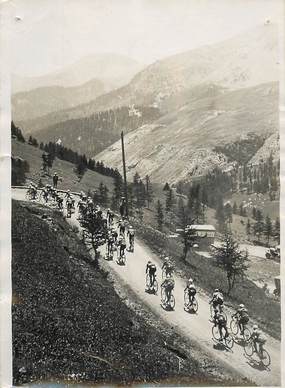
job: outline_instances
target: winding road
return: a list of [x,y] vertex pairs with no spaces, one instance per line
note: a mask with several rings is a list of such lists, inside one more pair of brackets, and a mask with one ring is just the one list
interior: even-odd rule
[[[268,369],[261,367],[257,359],[249,359],[245,356],[243,347],[236,342],[231,352],[227,351],[223,348],[217,348],[212,336],[212,325],[209,321],[209,308],[208,299],[202,293],[198,293],[197,297],[199,305],[198,313],[195,316],[184,311],[184,292],[185,284],[182,279],[176,276],[174,294],[176,302],[175,311],[167,311],[162,308],[160,298],[160,290],[156,296],[145,292],[145,270],[147,262],[149,259],[156,264],[157,268],[161,268],[161,259],[152,253],[148,247],[136,238],[134,254],[127,252],[127,259],[125,267],[118,265],[115,260],[106,262],[118,276],[122,284],[128,284],[139,300],[154,313],[173,327],[182,335],[194,341],[200,345],[203,350],[213,358],[227,364],[230,368],[235,370],[241,376],[247,378],[257,385],[264,386],[281,386],[281,361],[280,342],[267,335],[267,342],[265,346],[271,357],[271,364]],[[19,200],[25,200],[25,190],[18,188],[12,190],[12,198]],[[77,218],[78,215],[76,211],[68,221],[80,228]],[[158,271],[157,278],[159,284],[161,284],[161,271]],[[230,311],[227,312],[229,317]]]

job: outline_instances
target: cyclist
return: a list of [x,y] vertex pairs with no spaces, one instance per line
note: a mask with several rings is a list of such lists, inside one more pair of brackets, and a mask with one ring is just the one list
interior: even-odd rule
[[110,256],[113,252],[114,242],[114,238],[111,232],[108,233],[107,242],[107,255]]
[[218,289],[215,289],[214,294],[213,292],[212,298],[209,303],[210,305],[212,302],[214,310],[218,307],[220,308],[220,312],[221,310],[221,306],[223,306],[224,299],[223,296],[222,292]]
[[236,317],[238,322],[239,327],[241,334],[242,335],[243,335],[246,324],[249,322],[249,317],[248,312],[244,305],[245,304],[240,304],[238,309],[237,309],[236,313],[232,315],[233,318]]
[[130,228],[128,230],[127,235],[129,239],[129,242],[130,250],[133,250],[134,246],[134,242],[135,234],[134,230],[132,226],[130,226]]
[[150,275],[149,276],[150,281],[149,288],[152,288],[154,283],[156,271],[157,270],[156,265],[149,260],[146,267],[146,274]]
[[34,185],[31,183],[29,186],[29,187],[28,191],[30,195],[32,200],[35,200],[36,198],[37,191]]
[[171,263],[169,259],[169,257],[165,257],[165,260],[162,266],[162,271],[165,270],[165,273],[166,277],[172,277],[174,271],[174,267]]
[[167,278],[162,282],[161,287],[163,287],[165,289],[166,299],[166,304],[169,305],[173,289],[174,289],[175,283],[175,282],[172,276],[171,276]]
[[112,228],[111,231],[112,235],[114,239],[114,242],[117,243],[118,235],[118,234],[115,228]]
[[194,280],[190,278],[187,282],[186,286],[185,291],[189,291],[188,292],[190,304],[192,304],[197,291],[193,281]]
[[121,218],[118,223],[119,233],[120,235],[124,235],[125,233],[125,225],[123,220]]
[[59,210],[60,209],[64,208],[63,207],[63,198],[60,197],[60,195],[57,195],[56,200]]
[[108,224],[111,226],[113,223],[114,218],[114,214],[109,208],[109,213],[107,219],[108,217]]
[[254,352],[258,353],[257,344],[259,344],[259,352],[262,359],[263,355],[263,347],[266,342],[266,338],[265,336],[258,327],[259,326],[255,325],[253,327],[253,331],[251,335],[251,339],[253,340]]
[[[225,317],[223,313],[217,309],[215,310],[214,321],[213,319],[215,328],[217,326],[218,326],[220,337],[219,341],[223,341],[223,338],[225,338],[229,336],[229,335],[227,327],[227,322]],[[223,336],[223,328],[225,332],[225,336]]]
[[67,199],[71,197],[71,194],[70,189],[68,189],[65,195],[65,199]]
[[120,257],[123,257],[125,255],[126,243],[125,238],[122,236],[120,236],[119,241],[119,247]]
[[66,204],[67,212],[70,212],[70,214],[73,206],[72,201],[72,200],[73,199],[69,198],[66,200]]
[[48,201],[48,195],[49,197],[48,191],[48,187],[46,186],[47,187],[43,188],[42,192],[42,196],[45,202],[47,203]]

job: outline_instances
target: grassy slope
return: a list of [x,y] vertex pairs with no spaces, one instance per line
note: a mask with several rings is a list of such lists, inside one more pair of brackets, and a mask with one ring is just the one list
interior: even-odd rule
[[71,189],[71,191],[79,191],[83,190],[87,192],[89,188],[91,191],[97,188],[102,181],[107,186],[110,191],[113,189],[113,179],[102,175],[96,172],[88,170],[84,175],[81,181],[79,181],[77,176],[74,171],[74,165],[68,162],[56,158],[50,173],[51,177],[41,177],[41,173],[42,160],[41,156],[43,152],[39,149],[30,145],[21,143],[16,140],[12,140],[12,153],[14,156],[18,156],[26,160],[30,166],[30,171],[27,175],[27,178],[37,183],[41,178],[43,183],[52,182],[52,175],[55,171],[63,179],[58,185],[58,189]]
[[[150,381],[173,381],[177,384],[182,383],[189,385],[206,383],[219,385],[223,382],[217,380],[199,367],[198,362],[188,357],[181,372],[177,372],[177,356],[164,347],[165,335],[158,332],[123,304],[106,278],[107,274],[93,267],[91,258],[85,248],[79,241],[75,233],[59,214],[35,205],[13,202],[12,229],[13,255],[12,267],[13,273],[13,350],[14,354],[13,373],[15,385],[24,381],[57,379],[64,380],[73,374],[78,375],[78,380],[88,381],[120,383]],[[52,217],[52,223],[41,219],[42,212]],[[27,368],[25,374],[18,371],[23,367]]]

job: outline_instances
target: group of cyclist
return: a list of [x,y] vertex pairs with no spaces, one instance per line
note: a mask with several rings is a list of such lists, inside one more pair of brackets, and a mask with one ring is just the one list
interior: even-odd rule
[[[107,208],[106,215],[101,210],[99,205],[94,203],[92,198],[81,191],[77,205],[79,213],[79,219],[86,217],[91,211],[101,215],[103,222],[105,222],[107,227],[106,246],[106,253],[108,258],[112,257],[115,250],[119,258],[124,258],[128,242],[130,252],[134,252],[134,247],[135,231],[124,216],[116,222],[114,212]],[[220,289],[215,289],[209,303],[212,307],[212,317],[211,321],[218,329],[220,337],[218,341],[222,341],[229,336],[226,314],[224,312],[224,296]],[[59,209],[63,209],[63,201],[65,200],[67,212],[68,213],[75,209],[75,201],[69,189],[63,197],[58,193],[56,188],[48,184],[40,190],[42,190],[41,196],[46,203],[51,199],[57,203]],[[165,292],[165,303],[169,306],[175,285],[174,274],[174,267],[169,258],[166,257],[162,266],[162,279],[161,287]],[[240,333],[242,336],[249,321],[249,315],[247,310],[243,304],[240,304],[237,310],[232,316],[237,322]],[[262,354],[266,338],[257,325],[254,325],[250,338],[252,340],[254,351]],[[156,279],[157,268],[155,263],[149,260],[146,265],[147,285],[148,292],[153,290]],[[197,291],[196,287],[192,278],[187,280],[184,293],[187,293],[190,306],[194,301]],[[38,187],[31,182],[28,192],[31,199],[36,199]]]

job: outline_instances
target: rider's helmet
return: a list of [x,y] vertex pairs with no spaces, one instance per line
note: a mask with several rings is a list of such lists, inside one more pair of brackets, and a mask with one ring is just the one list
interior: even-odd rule
[[245,307],[244,304],[240,304],[239,306],[240,308],[244,308]]
[[216,287],[215,292],[219,292],[219,289],[217,288]]
[[151,263],[150,259],[147,264],[151,264]]
[[255,324],[253,327],[253,329],[254,331],[258,329],[258,325]]

